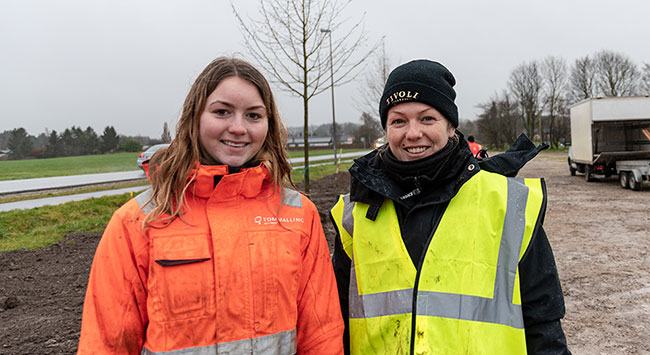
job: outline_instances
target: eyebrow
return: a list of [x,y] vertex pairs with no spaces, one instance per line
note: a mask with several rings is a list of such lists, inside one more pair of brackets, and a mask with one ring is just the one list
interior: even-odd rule
[[[426,108],[416,113],[418,115],[419,115],[431,110],[433,108]],[[392,111],[397,114],[404,115],[405,113],[396,109]]]
[[[208,104],[208,108],[209,107],[215,104],[221,104],[228,107],[234,107],[234,105],[226,101],[218,100],[216,100]],[[249,110],[262,109],[266,109],[264,105],[254,105],[256,106],[251,106],[245,109]]]

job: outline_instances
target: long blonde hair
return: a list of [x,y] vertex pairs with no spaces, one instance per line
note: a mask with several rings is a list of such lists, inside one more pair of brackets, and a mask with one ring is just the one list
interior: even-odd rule
[[267,136],[260,150],[252,160],[262,161],[269,171],[274,186],[287,185],[296,189],[291,177],[291,167],[288,161],[285,146],[287,138],[287,131],[279,115],[270,86],[262,74],[250,64],[240,59],[220,57],[211,62],[201,73],[193,84],[185,100],[180,118],[176,128],[176,136],[168,147],[157,152],[149,162],[149,174],[153,191],[150,202],[156,206],[147,216],[143,224],[145,229],[164,214],[170,215],[160,220],[165,226],[177,218],[183,218],[183,208],[185,204],[185,193],[192,180],[190,176],[197,162],[204,163],[209,161],[209,155],[204,151],[199,142],[199,122],[208,97],[225,78],[235,76],[248,81],[257,87],[267,110],[268,122]]

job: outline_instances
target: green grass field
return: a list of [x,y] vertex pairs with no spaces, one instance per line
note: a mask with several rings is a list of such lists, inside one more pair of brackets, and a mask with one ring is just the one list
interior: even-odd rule
[[131,153],[120,153],[67,157],[40,159],[20,160],[0,161],[0,181],[22,179],[85,174],[114,172],[135,170],[139,169],[136,163],[138,153],[129,152]]

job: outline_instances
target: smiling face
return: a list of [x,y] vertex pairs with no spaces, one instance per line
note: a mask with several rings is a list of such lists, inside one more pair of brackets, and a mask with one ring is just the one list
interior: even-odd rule
[[268,119],[267,110],[257,87],[247,80],[235,76],[231,76],[222,80],[215,89],[208,97],[199,121],[199,141],[204,151],[218,163],[233,166],[242,166],[254,157],[260,150],[266,138],[268,130]]
[[388,110],[386,127],[389,146],[392,152],[399,161],[412,161],[428,157],[443,148],[451,137],[455,135],[455,129],[445,117],[434,108],[426,104],[419,102],[408,102],[393,106]]

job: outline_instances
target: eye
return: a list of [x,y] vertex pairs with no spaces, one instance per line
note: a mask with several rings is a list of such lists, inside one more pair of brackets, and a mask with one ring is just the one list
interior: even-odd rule
[[229,111],[225,109],[218,109],[213,111],[215,115],[220,116],[227,116],[229,113]]
[[252,112],[247,115],[247,116],[253,120],[259,120],[263,118],[264,118],[261,114],[254,112]]
[[406,122],[405,120],[400,118],[397,118],[390,121],[391,126],[392,125],[396,125],[403,124]]
[[431,122],[437,120],[433,117],[429,116],[426,116],[421,119],[421,120],[425,122]]

